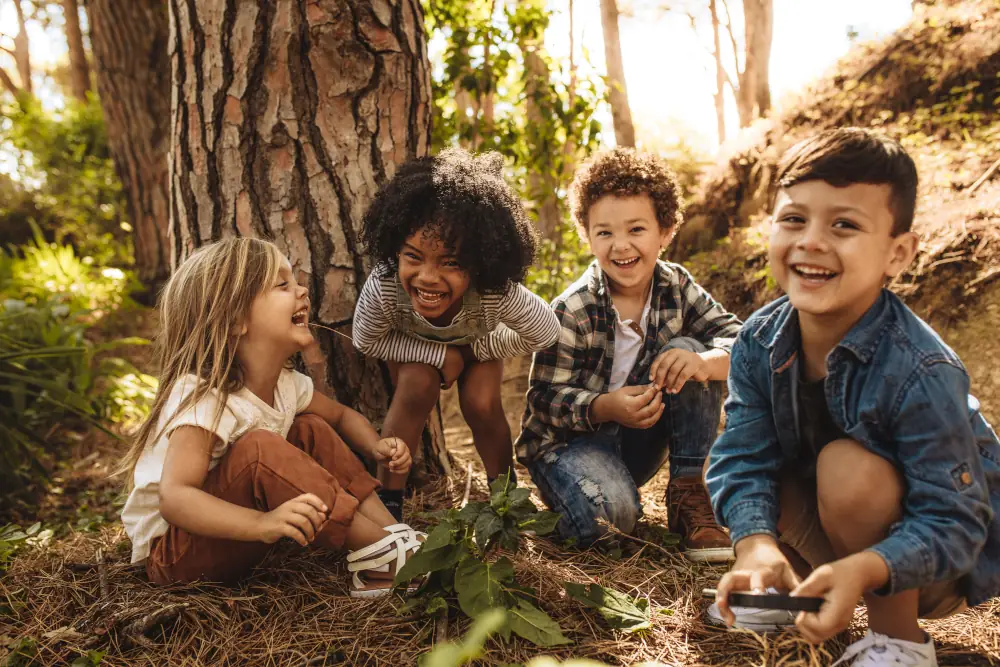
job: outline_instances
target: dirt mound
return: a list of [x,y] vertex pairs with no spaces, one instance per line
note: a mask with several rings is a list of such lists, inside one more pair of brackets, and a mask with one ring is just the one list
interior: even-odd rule
[[732,310],[745,315],[777,295],[766,271],[766,216],[777,160],[786,147],[820,129],[851,125],[877,128],[900,140],[915,159],[921,178],[915,230],[922,236],[921,252],[913,266],[893,286],[921,315],[942,324],[960,317],[976,295],[1000,273],[1000,170],[994,166],[1000,156],[1000,3],[971,0],[918,7],[910,24],[882,42],[860,45],[776,116],[747,129],[723,160],[705,176],[688,210],[688,220],[671,255],[689,264],[697,277]]

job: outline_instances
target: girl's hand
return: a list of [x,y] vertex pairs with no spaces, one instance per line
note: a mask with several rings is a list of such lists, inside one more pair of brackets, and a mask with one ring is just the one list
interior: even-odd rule
[[612,421],[630,428],[646,429],[656,424],[662,415],[665,405],[662,400],[662,395],[654,384],[635,386],[625,386],[598,397],[592,405],[593,419],[598,423]]
[[729,592],[756,591],[764,592],[769,587],[787,591],[792,590],[799,586],[799,580],[792,567],[778,546],[777,541],[769,535],[753,535],[739,541],[736,546],[736,560],[732,570],[723,577],[717,588],[716,599],[721,615],[730,627],[735,623],[735,616],[730,607],[728,599]]
[[701,383],[710,379],[710,367],[699,353],[681,349],[669,349],[659,355],[653,363],[650,370],[650,381],[659,388],[672,394],[678,393],[690,378]]
[[396,437],[390,437],[379,440],[373,448],[373,454],[376,461],[383,463],[387,463],[387,467],[390,472],[396,474],[404,474],[408,472],[412,464],[412,459],[408,448],[404,441]]
[[329,509],[319,498],[312,494],[306,493],[287,501],[271,511],[260,515],[257,524],[257,539],[266,543],[273,543],[283,537],[292,539],[302,546],[306,546],[314,540],[316,535],[326,523]]

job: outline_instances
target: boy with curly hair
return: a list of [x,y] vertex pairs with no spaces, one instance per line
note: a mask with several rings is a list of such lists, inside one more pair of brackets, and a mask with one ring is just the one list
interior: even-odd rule
[[571,190],[572,212],[581,237],[587,241],[596,259],[580,278],[551,303],[561,326],[558,342],[534,355],[517,456],[526,465],[546,504],[563,515],[557,528],[562,536],[587,546],[603,534],[602,519],[628,534],[643,513],[638,491],[669,459],[670,473],[667,500],[671,528],[682,535],[686,555],[694,561],[728,560],[732,552],[728,537],[715,523],[700,472],[717,431],[721,412],[722,386],[729,368],[729,350],[741,322],[721,307],[681,266],[658,259],[672,240],[682,220],[679,188],[672,173],[660,158],[621,148],[598,154],[577,171]]
[[[451,149],[403,164],[392,180],[379,191],[363,221],[362,239],[376,264],[359,297],[353,321],[353,337],[356,347],[365,354],[387,361],[395,388],[383,426],[383,437],[398,436],[415,452],[424,424],[439,398],[440,390],[458,382],[460,405],[490,481],[507,472],[513,477],[512,438],[500,397],[504,359],[532,352],[552,344],[558,335],[558,323],[545,302],[520,284],[534,257],[536,245],[533,229],[521,204],[502,177],[502,158],[496,152],[475,157],[460,149]],[[401,520],[405,474],[393,474],[381,466],[377,475],[384,486],[379,495],[392,514]]]
[[826,599],[819,612],[769,617],[774,626],[795,623],[806,638],[819,643],[849,628],[860,597],[866,600],[869,631],[835,664],[936,666],[935,645],[918,625],[918,618],[943,618],[1000,593],[1000,441],[980,412],[963,363],[935,332],[885,287],[886,280],[899,275],[916,255],[918,239],[911,229],[917,193],[917,167],[898,142],[865,129],[844,128],[822,132],[792,147],[779,163],[769,248],[770,270],[786,295],[751,315],[733,347],[726,429],[712,448],[706,479],[718,517],[732,531],[737,563],[718,585],[718,603],[709,610],[711,620],[745,626],[749,612],[728,605],[729,591],[773,588]]

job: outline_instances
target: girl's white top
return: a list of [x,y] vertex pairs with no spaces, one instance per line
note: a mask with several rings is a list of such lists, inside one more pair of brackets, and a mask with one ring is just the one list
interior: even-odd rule
[[229,395],[217,425],[212,426],[219,404],[218,392],[212,390],[195,403],[178,412],[183,399],[195,390],[199,379],[193,375],[187,375],[175,384],[165,404],[151,441],[147,443],[134,471],[134,485],[122,512],[122,522],[133,544],[132,563],[142,561],[148,556],[152,540],[168,531],[168,525],[159,512],[159,486],[170,435],[178,427],[187,425],[198,426],[215,434],[218,438],[213,447],[209,469],[216,467],[232,443],[251,431],[262,429],[287,437],[295,416],[306,409],[312,399],[314,386],[310,377],[285,368],[280,374],[275,391],[273,408],[246,388]]

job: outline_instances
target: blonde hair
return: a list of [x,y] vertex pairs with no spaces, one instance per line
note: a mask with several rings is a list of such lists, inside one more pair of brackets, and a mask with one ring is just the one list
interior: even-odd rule
[[128,475],[126,486],[132,488],[134,470],[147,444],[159,436],[163,430],[156,431],[166,401],[177,383],[191,373],[201,380],[176,410],[178,414],[213,390],[219,396],[218,410],[211,428],[217,426],[229,395],[243,387],[242,371],[236,358],[237,328],[248,319],[252,303],[262,292],[275,283],[284,258],[276,245],[261,239],[238,237],[220,241],[197,250],[177,268],[162,291],[159,302],[159,330],[155,343],[155,357],[159,371],[159,387],[148,417],[141,425],[115,475]]

